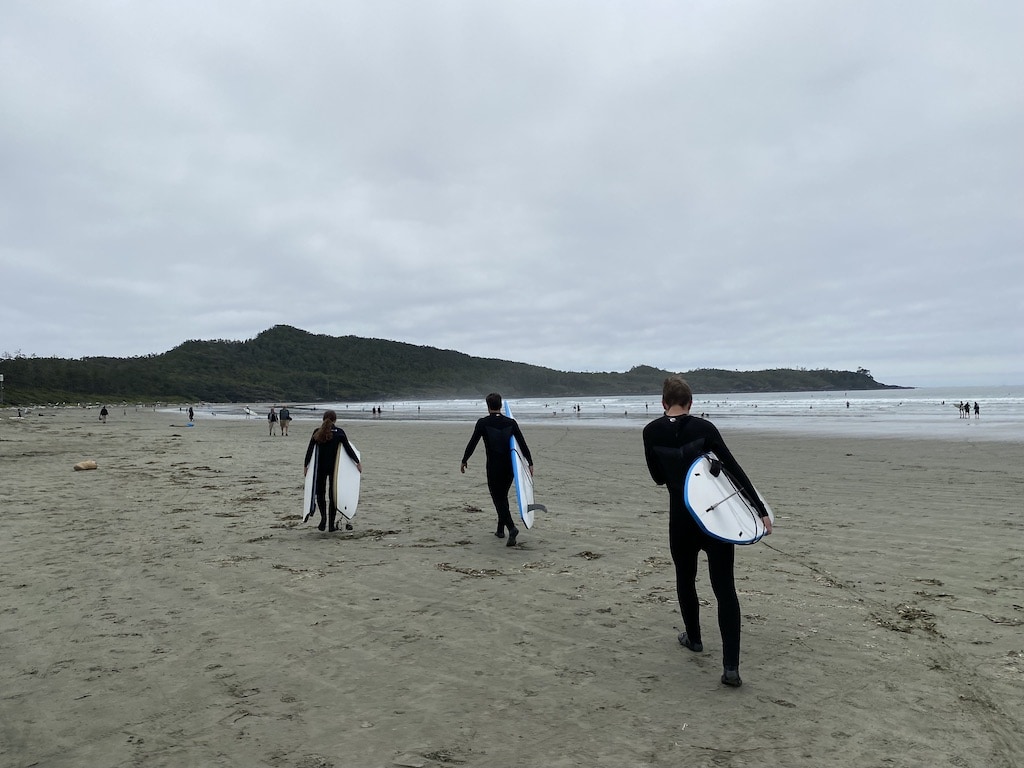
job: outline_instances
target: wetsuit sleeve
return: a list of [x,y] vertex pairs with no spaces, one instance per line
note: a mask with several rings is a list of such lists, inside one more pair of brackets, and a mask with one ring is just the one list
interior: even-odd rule
[[478,420],[476,424],[474,432],[467,445],[462,460],[463,464],[467,463],[469,459],[475,450],[477,445],[482,437],[484,432],[484,428],[482,420]]
[[760,516],[764,518],[768,514],[750,479],[740,465],[726,445],[717,429],[712,427],[714,431],[709,448],[715,452],[726,470],[741,488],[749,500],[758,510]]
[[360,459],[356,454],[350,443],[344,430],[339,429],[339,438],[341,443],[344,448],[346,453],[353,463],[358,464],[360,463]]
[[304,463],[304,468],[308,467],[311,460],[315,445],[315,439],[311,437],[305,454]]
[[653,481],[658,485],[665,485],[666,479],[661,464],[657,456],[651,443],[651,432],[654,425],[649,425],[644,430],[643,437],[645,457],[648,468]]
[[523,454],[527,461],[529,466],[533,467],[533,461],[530,451],[517,422],[513,421],[513,434],[523,452]]

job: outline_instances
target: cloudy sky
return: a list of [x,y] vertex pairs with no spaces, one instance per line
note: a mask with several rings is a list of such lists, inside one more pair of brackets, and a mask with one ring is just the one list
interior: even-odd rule
[[383,338],[570,370],[624,370],[643,363],[668,369],[869,368],[879,381],[913,386],[1024,384],[1024,6],[1020,1],[726,0],[505,0],[216,0],[0,0],[0,353],[66,357],[160,354],[189,339],[246,339],[280,323],[323,334]]

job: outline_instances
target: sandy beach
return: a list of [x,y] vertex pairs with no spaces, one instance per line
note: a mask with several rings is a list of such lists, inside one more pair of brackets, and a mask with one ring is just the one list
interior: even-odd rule
[[[742,689],[720,685],[721,650],[706,567],[700,569],[705,653],[694,654],[678,646],[679,618],[667,541],[667,495],[646,474],[639,429],[523,426],[536,463],[537,496],[549,509],[512,549],[493,536],[495,516],[486,489],[482,448],[461,476],[458,465],[473,423],[341,422],[364,455],[363,492],[353,531],[327,535],[300,521],[302,458],[314,422],[293,422],[290,437],[268,436],[266,421],[200,418],[189,428],[183,415],[115,407],[105,425],[94,410],[43,410],[20,419],[0,411],[0,766],[63,768],[90,766],[269,766],[273,768],[574,766],[1005,767],[1024,765],[1024,503],[1024,443],[828,438],[724,431],[730,446],[776,512],[776,534],[736,553],[743,621]],[[96,460],[96,471],[72,471],[83,460]]]

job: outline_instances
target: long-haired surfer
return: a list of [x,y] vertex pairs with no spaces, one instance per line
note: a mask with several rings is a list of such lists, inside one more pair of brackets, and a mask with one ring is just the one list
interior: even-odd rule
[[479,419],[465,450],[460,469],[464,474],[468,466],[468,461],[480,440],[484,441],[486,457],[486,471],[488,488],[497,513],[498,522],[495,536],[503,538],[507,528],[509,536],[506,546],[514,548],[519,532],[513,521],[509,503],[509,494],[514,478],[510,440],[514,436],[518,442],[529,465],[529,472],[533,475],[533,461],[528,447],[517,422],[502,413],[502,396],[498,393],[490,393],[485,399],[489,414]]
[[695,584],[699,551],[704,550],[707,555],[711,585],[718,602],[718,618],[723,644],[723,683],[735,688],[742,684],[739,674],[740,634],[740,608],[734,580],[735,545],[711,537],[701,529],[686,507],[683,489],[687,468],[703,452],[714,451],[724,467],[756,503],[768,534],[772,531],[771,521],[751,482],[727,447],[717,428],[710,422],[691,415],[692,389],[681,377],[669,377],[663,384],[663,416],[649,423],[642,431],[646,460],[653,482],[668,487],[670,502],[669,536],[671,554],[675,565],[677,594],[685,631],[678,636],[679,643],[695,652],[703,651],[699,615],[699,602]]
[[[322,423],[313,433],[306,451],[304,462],[304,476],[308,471],[314,448],[318,449],[319,458],[316,465],[315,494],[321,517],[318,527],[320,531],[328,530],[332,532],[337,530],[336,517],[338,509],[333,482],[327,482],[334,479],[339,447],[343,447],[348,457],[356,466],[359,472],[362,473],[362,466],[359,458],[352,447],[344,430],[336,426],[337,414],[332,410],[326,410],[323,415]],[[329,504],[327,496],[328,486],[331,490]],[[346,529],[351,530],[351,523],[346,523]]]

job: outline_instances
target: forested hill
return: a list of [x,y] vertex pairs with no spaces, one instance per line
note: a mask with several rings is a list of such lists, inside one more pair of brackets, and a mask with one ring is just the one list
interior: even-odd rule
[[[4,374],[4,402],[8,405],[98,401],[245,402],[330,402],[469,397],[480,397],[493,390],[511,397],[595,396],[605,394],[656,394],[668,372],[643,365],[624,373],[592,373],[564,372],[526,364],[471,356],[454,351],[385,340],[317,335],[288,326],[277,326],[248,341],[188,341],[163,354],[131,358],[92,357],[75,360],[18,356],[0,360],[0,373]],[[875,381],[868,370],[849,371],[776,369],[752,372],[700,369],[683,373],[698,393],[862,390],[890,388]]]

